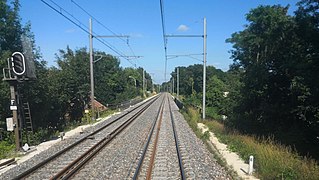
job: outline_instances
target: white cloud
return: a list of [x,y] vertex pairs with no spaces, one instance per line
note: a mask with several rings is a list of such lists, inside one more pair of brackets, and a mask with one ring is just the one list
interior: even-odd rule
[[177,31],[184,32],[185,32],[189,30],[189,27],[185,25],[182,24],[178,26],[180,27],[177,28]]

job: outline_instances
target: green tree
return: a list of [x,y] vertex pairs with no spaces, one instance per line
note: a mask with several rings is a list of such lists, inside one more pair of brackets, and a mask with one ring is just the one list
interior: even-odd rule
[[[12,1],[10,6],[7,1],[1,0],[0,3],[0,69],[7,67],[7,58],[11,56],[11,54],[15,51],[21,50],[21,46],[20,37],[22,33],[22,28],[20,22],[20,17],[18,13],[20,6],[18,0]],[[5,124],[5,118],[10,115],[9,106],[9,87],[7,83],[3,81],[0,81],[0,120],[3,127]]]
[[206,102],[207,108],[207,116],[211,117],[215,119],[219,119],[221,118],[220,115],[222,115],[222,111],[224,107],[225,98],[223,93],[227,91],[226,86],[223,81],[219,79],[216,75],[214,75],[208,79],[207,84],[206,98],[207,104]]
[[287,144],[295,146],[301,153],[314,152],[310,155],[317,156],[318,154],[311,150],[318,146],[318,140],[314,137],[318,137],[318,108],[317,93],[318,85],[315,83],[318,76],[318,63],[317,48],[313,48],[318,42],[310,39],[306,32],[312,31],[312,38],[318,37],[318,29],[315,22],[318,22],[318,4],[313,1],[302,1],[295,17],[287,14],[288,7],[274,6],[261,6],[250,11],[246,17],[249,23],[243,31],[234,34],[227,41],[233,43],[232,57],[234,61],[233,67],[242,70],[241,77],[243,84],[238,95],[238,103],[234,106],[231,118],[231,123],[241,131],[261,135],[274,134],[276,138]]
[[244,112],[242,119],[247,123],[238,123],[239,126],[248,127],[253,131],[265,132],[276,129],[280,130],[275,127],[281,127],[282,120],[286,120],[290,112],[285,110],[290,108],[289,98],[290,92],[290,82],[294,72],[290,67],[291,62],[296,60],[292,56],[291,49],[298,51],[296,43],[296,36],[293,30],[295,25],[292,17],[287,15],[288,7],[272,6],[260,6],[247,14],[247,19],[250,23],[244,31],[232,35],[228,41],[234,44],[233,58],[245,71],[243,75],[244,86],[241,93],[242,95],[241,103],[238,105],[241,107],[240,111]]

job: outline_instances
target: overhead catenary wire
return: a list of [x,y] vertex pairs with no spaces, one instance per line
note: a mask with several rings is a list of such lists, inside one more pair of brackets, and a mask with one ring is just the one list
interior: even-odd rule
[[[59,8],[60,9],[58,9],[54,7],[46,1],[45,0],[41,0],[41,1],[53,10],[58,13],[76,26],[85,32],[85,33],[90,34],[90,33],[87,26],[83,25],[83,23],[76,18],[71,14],[56,3],[54,1],[50,0],[53,4]],[[125,54],[118,50],[109,43],[103,39],[98,38],[96,33],[92,32],[94,38],[107,47],[121,57],[125,59],[131,64],[134,66],[135,64],[131,62],[128,58],[126,58]],[[73,20],[69,17],[63,13],[64,12],[73,18],[75,20]],[[78,22],[75,22],[76,21]]]
[[130,50],[133,56],[136,56],[132,48],[129,43],[128,36],[126,41],[125,39],[124,39],[120,36],[105,25],[102,23],[90,13],[86,10],[80,5],[73,0],[70,1],[85,13],[89,16],[100,25],[107,30],[113,34],[115,38],[116,37],[119,38],[121,40],[126,43]]
[[165,21],[164,8],[164,4],[163,0],[160,0],[160,7],[161,15],[162,29],[163,37],[165,58],[165,69],[164,78],[166,82],[166,78],[167,64],[167,41],[165,29]]
[[203,56],[203,53],[198,53],[200,54],[176,54],[172,55],[174,54],[170,55],[167,55],[167,59],[172,59],[180,57],[187,57],[198,61],[203,62],[203,60],[195,57],[193,56]]
[[119,36],[113,31],[98,20],[90,13],[77,3],[73,0],[70,1],[74,4],[85,13],[89,16],[95,21],[99,24],[104,28],[110,32],[116,37],[122,40],[123,42],[127,42],[126,40]]

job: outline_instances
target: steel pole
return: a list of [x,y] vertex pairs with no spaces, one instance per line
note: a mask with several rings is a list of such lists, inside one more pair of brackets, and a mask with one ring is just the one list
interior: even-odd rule
[[179,96],[179,67],[177,67],[177,99]]
[[145,97],[145,70],[143,68],[143,97]]
[[[17,110],[12,110],[13,118],[14,129],[15,137],[16,151],[19,151],[21,148],[22,144],[21,139],[20,128],[20,124],[18,118],[18,114]],[[16,98],[16,94],[15,89],[16,89],[16,85],[11,84],[10,87],[11,102],[12,101],[16,103],[13,105],[19,108],[18,103]],[[12,103],[11,105],[13,106]]]
[[205,108],[206,104],[206,54],[207,56],[206,47],[207,49],[206,44],[207,36],[206,32],[207,34],[206,27],[206,17],[204,17],[204,35],[203,39],[204,37],[203,44],[203,94],[202,115],[203,117],[201,118],[205,119],[206,117],[205,113],[206,111],[206,106]]
[[152,79],[152,92],[156,91],[154,89],[154,83]]
[[94,81],[93,64],[93,43],[92,26],[92,20],[90,17],[89,22],[90,33],[89,35],[90,55],[90,77],[91,93],[90,97],[91,101],[91,105],[92,111],[91,119],[93,120],[95,119],[94,100]]
[[173,86],[172,90],[172,94],[174,94],[175,90],[175,84],[174,80],[175,82],[174,78],[175,79],[173,75],[172,77],[173,81],[172,82],[172,88]]

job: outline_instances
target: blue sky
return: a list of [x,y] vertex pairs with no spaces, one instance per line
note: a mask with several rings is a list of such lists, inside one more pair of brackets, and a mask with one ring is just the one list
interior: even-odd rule
[[[231,50],[231,44],[225,43],[225,40],[230,37],[232,33],[242,30],[244,25],[247,24],[245,17],[249,10],[260,5],[271,5],[280,4],[284,6],[290,4],[290,15],[296,9],[295,5],[298,0],[195,0],[177,0],[173,1],[164,0],[164,11],[166,31],[167,34],[182,34],[201,35],[203,32],[203,17],[207,17],[207,64],[226,71],[232,62],[230,58],[229,50]],[[97,20],[117,34],[122,35],[130,35],[129,43],[135,55],[144,57],[132,61],[139,66],[144,67],[153,77],[156,83],[160,83],[164,81],[164,67],[165,62],[159,0],[90,0],[73,0],[94,16]],[[44,60],[48,61],[49,66],[55,66],[55,54],[60,49],[65,49],[68,44],[73,49],[84,47],[88,47],[89,42],[88,35],[56,12],[51,9],[40,0],[21,0],[21,10],[20,14],[23,22],[31,21],[32,27],[32,31],[34,32],[37,46],[39,46]],[[170,38],[168,41],[168,54],[195,54],[202,53],[203,46],[203,42],[202,38]],[[59,5],[79,20],[84,26],[88,26],[89,16],[80,9],[70,0],[44,0],[53,5],[53,2]],[[202,63],[202,61],[185,57],[181,57],[173,59],[169,59],[167,73],[173,72],[174,67]],[[104,39],[117,49],[126,55],[134,55],[125,40],[117,38],[109,38]],[[95,21],[93,21],[93,31],[99,35],[112,35],[112,33],[104,28]],[[117,55],[104,45],[94,39],[94,49],[106,52],[115,55]],[[126,59],[121,59],[121,66],[126,67],[133,67]],[[202,59],[202,56],[195,57]]]

